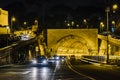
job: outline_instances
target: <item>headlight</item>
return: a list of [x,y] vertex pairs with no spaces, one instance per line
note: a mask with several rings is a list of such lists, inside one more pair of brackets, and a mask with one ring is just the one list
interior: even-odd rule
[[43,60],[43,63],[46,64],[47,62],[47,60]]
[[32,63],[35,64],[38,62],[35,60],[33,60]]
[[57,58],[57,60],[61,58],[57,57],[59,56],[55,57],[56,60]]

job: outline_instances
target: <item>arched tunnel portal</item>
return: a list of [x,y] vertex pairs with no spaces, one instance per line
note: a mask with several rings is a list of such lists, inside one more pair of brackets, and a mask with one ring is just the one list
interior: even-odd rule
[[51,54],[52,55],[61,55],[65,56],[76,55],[74,56],[89,55],[98,54],[98,45],[97,30],[95,29],[70,29],[71,30],[67,29],[48,29],[47,31],[47,35],[48,47],[49,51]]

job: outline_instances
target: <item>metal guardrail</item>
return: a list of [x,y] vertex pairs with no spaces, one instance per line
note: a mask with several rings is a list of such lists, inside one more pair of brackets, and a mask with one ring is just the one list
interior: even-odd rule
[[104,56],[83,56],[80,58],[89,62],[100,63],[105,63],[105,59],[106,60]]

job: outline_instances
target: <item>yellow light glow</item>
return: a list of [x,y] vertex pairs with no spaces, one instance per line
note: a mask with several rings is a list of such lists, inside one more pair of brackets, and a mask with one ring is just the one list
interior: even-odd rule
[[103,25],[103,22],[100,22],[100,25]]
[[113,26],[115,23],[115,21],[112,21]]
[[28,22],[24,22],[24,25],[28,24],[26,23]]
[[69,22],[67,25],[68,26],[70,26]]
[[7,26],[6,29],[9,29],[9,26]]
[[118,9],[118,5],[116,4],[115,3],[112,7],[114,11],[115,10]]
[[87,21],[88,20],[84,19],[83,22],[86,23]]
[[104,27],[104,23],[102,22],[100,22],[100,26],[103,27]]
[[17,18],[13,17],[10,19],[14,22],[17,20],[15,19]]
[[77,24],[76,27],[79,27],[79,24]]
[[34,24],[38,24],[38,20],[33,21],[36,23]]
[[71,23],[73,27],[75,23],[75,22],[73,20]]

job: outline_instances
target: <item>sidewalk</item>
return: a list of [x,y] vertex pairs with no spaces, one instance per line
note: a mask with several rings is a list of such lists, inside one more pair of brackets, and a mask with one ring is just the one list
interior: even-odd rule
[[8,64],[6,65],[0,65],[0,68],[4,68],[11,67],[30,67],[30,64],[24,65],[26,64],[21,65],[23,64]]
[[5,65],[0,65],[0,68],[4,68],[13,66],[13,64],[9,64]]

